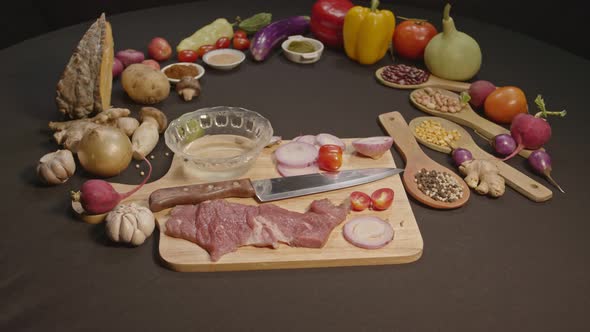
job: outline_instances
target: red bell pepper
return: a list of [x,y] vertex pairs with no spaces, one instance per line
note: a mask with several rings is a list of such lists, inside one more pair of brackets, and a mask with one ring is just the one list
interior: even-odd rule
[[330,47],[342,48],[343,44],[342,28],[344,23],[344,19],[348,10],[352,8],[353,4],[348,0],[319,0],[313,5],[311,15],[310,28],[315,37]]

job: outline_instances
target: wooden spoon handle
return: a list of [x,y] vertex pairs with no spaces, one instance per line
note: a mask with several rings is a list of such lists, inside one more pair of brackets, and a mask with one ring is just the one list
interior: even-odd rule
[[543,202],[552,198],[553,194],[551,190],[519,171],[505,163],[498,160],[495,163],[499,170],[499,174],[505,178],[506,184],[521,194],[535,202]]
[[430,79],[425,84],[432,87],[440,88],[452,91],[459,92],[465,91],[469,89],[471,84],[462,82],[448,80],[437,77],[431,75]]
[[381,114],[379,117],[381,123],[384,128],[393,139],[395,145],[405,161],[427,157],[421,149],[403,116],[398,112],[391,112],[389,113]]

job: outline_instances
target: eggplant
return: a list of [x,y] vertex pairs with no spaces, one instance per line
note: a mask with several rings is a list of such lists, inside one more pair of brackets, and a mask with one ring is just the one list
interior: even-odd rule
[[308,31],[310,20],[308,16],[296,16],[274,22],[261,29],[256,33],[251,42],[250,51],[254,59],[258,61],[262,61],[266,59],[273,48],[290,36],[295,35],[300,35],[304,34]]

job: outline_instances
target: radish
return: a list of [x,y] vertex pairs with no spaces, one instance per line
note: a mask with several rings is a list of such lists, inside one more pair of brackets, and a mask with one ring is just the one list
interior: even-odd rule
[[342,140],[335,136],[330,134],[325,133],[321,133],[316,136],[316,140],[318,145],[327,145],[331,144],[340,146],[343,150],[347,149],[345,144]]
[[516,115],[513,120],[510,128],[511,134],[517,144],[516,149],[509,155],[502,160],[504,161],[510,159],[524,149],[524,148],[534,150],[540,149],[544,144],[548,142],[551,136],[551,128],[548,122],[544,119],[549,115],[557,115],[563,117],[568,113],[564,110],[560,112],[547,112],[544,101],[540,94],[538,95],[535,102],[540,110],[535,116],[523,113]]
[[355,246],[366,249],[378,249],[383,247],[393,240],[394,232],[393,227],[387,222],[377,217],[371,216],[360,216],[352,219],[345,224],[343,228],[343,235],[346,240]]
[[314,163],[306,167],[300,168],[290,167],[280,163],[276,166],[277,170],[280,174],[281,175],[285,177],[303,175],[310,174],[319,173],[319,168],[316,163]]
[[479,80],[472,83],[469,88],[468,93],[470,97],[469,103],[474,107],[477,108],[481,107],[488,95],[496,89],[495,85],[488,81],[483,80]]
[[563,193],[566,193],[557,183],[551,176],[552,167],[551,166],[551,159],[548,153],[542,150],[537,150],[532,153],[528,158],[529,165],[538,173],[544,176]]
[[458,148],[453,150],[451,155],[454,162],[456,166],[461,166],[464,162],[468,161],[473,160],[473,157],[470,151],[466,149],[462,148]]
[[276,149],[275,154],[276,159],[278,163],[288,167],[296,168],[300,168],[305,167],[315,162],[318,156],[318,151],[315,146],[310,144],[296,141],[298,142],[291,142],[287,144],[283,145]]
[[119,202],[137,192],[149,179],[151,175],[152,169],[151,163],[144,157],[144,161],[148,164],[149,168],[148,174],[140,184],[135,188],[127,193],[121,194],[114,189],[111,184],[103,180],[94,179],[84,182],[79,192],[72,192],[72,199],[77,202],[80,202],[85,212],[92,214],[100,214],[109,212],[117,206]]
[[351,143],[357,152],[363,155],[376,159],[380,158],[383,154],[391,148],[393,142],[393,138],[388,136],[383,136],[379,137],[372,137],[360,139]]

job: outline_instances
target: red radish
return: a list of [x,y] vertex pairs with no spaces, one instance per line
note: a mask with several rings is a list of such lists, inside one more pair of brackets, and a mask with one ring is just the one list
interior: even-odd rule
[[335,136],[330,134],[325,133],[321,133],[316,136],[316,140],[318,145],[337,145],[341,147],[344,151],[346,149],[346,145],[345,144],[342,140]]
[[393,142],[393,138],[388,136],[383,136],[379,137],[372,137],[360,139],[351,143],[357,152],[363,155],[376,159],[380,158],[381,156],[391,148]]
[[393,240],[394,232],[393,227],[387,222],[377,217],[371,216],[361,216],[352,219],[345,224],[343,228],[343,235],[346,240],[355,246],[366,249],[378,249],[383,247]]
[[277,170],[282,176],[286,177],[290,176],[294,176],[310,174],[319,173],[319,168],[316,163],[314,163],[306,167],[300,168],[296,168],[287,166],[281,163],[277,164]]
[[121,194],[114,189],[111,184],[103,180],[94,179],[84,182],[79,192],[72,192],[72,200],[80,202],[85,212],[92,214],[100,214],[109,212],[117,206],[120,201],[130,196],[139,190],[149,179],[151,175],[152,169],[151,163],[144,157],[144,161],[148,164],[149,168],[148,174],[140,184],[135,188],[127,193]]
[[160,64],[156,61],[152,59],[148,59],[141,62],[141,63],[149,66],[157,70],[160,70]]
[[388,209],[391,205],[393,201],[394,197],[394,191],[389,188],[382,188],[375,191],[371,194],[371,205],[374,210],[382,211]]
[[468,93],[470,97],[469,103],[474,107],[477,108],[481,107],[488,95],[496,89],[495,85],[488,81],[483,80],[479,80],[472,83],[469,88]]
[[540,94],[535,100],[535,102],[541,111],[534,116],[529,114],[521,113],[515,116],[512,122],[510,132],[517,144],[516,149],[509,155],[502,160],[507,160],[513,157],[525,148],[527,149],[536,150],[541,148],[544,144],[548,142],[552,134],[550,124],[541,117],[546,117],[549,115],[558,115],[562,117],[568,113],[565,110],[560,112],[547,112],[544,101]]
[[294,140],[294,141],[311,144],[311,145],[315,145],[317,144],[316,137],[315,135],[302,135],[304,136],[300,136],[295,139]]
[[551,164],[551,159],[548,153],[542,150],[536,150],[528,157],[528,161],[531,167],[538,173],[543,175],[547,177],[547,179],[563,193],[566,193],[552,177],[551,174],[552,169]]
[[164,38],[160,37],[154,37],[148,45],[148,52],[149,56],[157,61],[163,61],[167,60],[172,56],[172,50],[170,44]]
[[307,143],[299,142],[291,142],[281,146],[275,150],[275,155],[277,162],[286,166],[291,167],[298,168],[305,167],[315,162],[318,156],[318,152],[317,148],[313,145]]
[[132,49],[125,49],[127,50],[122,50],[117,52],[115,56],[115,57],[121,61],[124,66],[125,67],[130,66],[129,65],[137,63],[141,63],[145,58],[144,54],[142,52]]
[[371,204],[371,198],[366,194],[362,192],[356,191],[355,191],[350,194],[350,198],[352,210],[357,211],[362,211],[368,208]]
[[114,58],[113,62],[112,73],[113,78],[119,76],[122,72],[124,69],[124,67],[122,63],[119,59],[115,58]]

